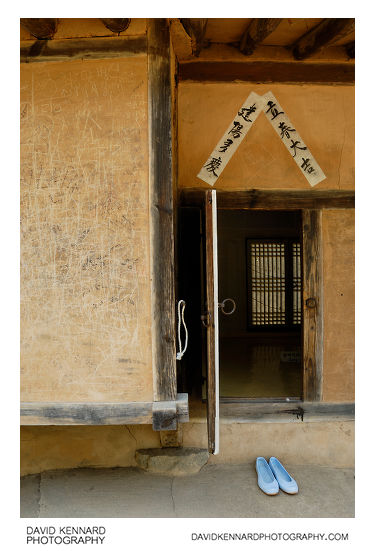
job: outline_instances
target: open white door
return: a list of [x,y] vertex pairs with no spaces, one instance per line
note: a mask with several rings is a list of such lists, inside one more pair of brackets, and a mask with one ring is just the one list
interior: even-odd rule
[[207,190],[205,196],[206,260],[206,292],[207,314],[206,322],[207,328],[207,411],[208,433],[208,451],[213,454],[218,454],[219,450],[219,331],[218,298],[218,268],[217,245],[217,223],[216,190]]

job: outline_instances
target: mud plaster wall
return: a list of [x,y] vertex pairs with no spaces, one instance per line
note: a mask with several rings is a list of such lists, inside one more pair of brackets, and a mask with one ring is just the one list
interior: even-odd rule
[[[278,84],[256,85],[249,83],[179,83],[179,187],[211,187],[195,177],[252,90],[261,95],[271,90],[326,175],[326,179],[313,189],[354,189],[354,86],[282,85]],[[309,184],[262,112],[217,181],[215,189],[277,188],[282,189],[312,189]]]
[[355,318],[354,228],[354,211],[330,210],[324,210],[322,221],[323,225],[324,305],[324,361],[323,384],[323,401],[354,401],[354,388],[355,334],[354,330]]
[[149,262],[148,190],[147,56],[135,58],[48,63],[22,64],[21,75],[21,363],[21,401],[151,401],[153,396],[151,356]]

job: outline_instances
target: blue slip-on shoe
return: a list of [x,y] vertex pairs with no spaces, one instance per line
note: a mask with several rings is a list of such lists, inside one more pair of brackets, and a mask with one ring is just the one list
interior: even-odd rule
[[280,488],[285,492],[289,494],[298,494],[298,487],[297,483],[289,474],[278,459],[275,457],[271,457],[269,460],[269,465],[278,483]]
[[256,460],[256,471],[258,475],[258,485],[262,491],[268,495],[276,495],[279,491],[279,485],[273,473],[264,457],[258,457]]

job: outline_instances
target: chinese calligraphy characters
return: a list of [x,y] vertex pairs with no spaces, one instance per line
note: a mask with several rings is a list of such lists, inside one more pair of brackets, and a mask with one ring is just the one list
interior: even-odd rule
[[277,100],[270,91],[262,96],[252,92],[239,110],[219,142],[199,172],[198,178],[213,186],[222,172],[262,110],[270,123],[273,127],[308,182],[313,186],[325,179],[325,175]]
[[210,185],[214,185],[216,181],[246,135],[252,125],[262,110],[264,105],[263,98],[252,92],[248,97],[243,105],[238,111],[224,135],[200,170],[198,177]]
[[264,112],[267,118],[281,139],[299,168],[305,177],[309,182],[312,187],[325,179],[325,175],[298,133],[296,129],[289,119],[281,106],[271,92],[269,92],[263,96],[265,102]]

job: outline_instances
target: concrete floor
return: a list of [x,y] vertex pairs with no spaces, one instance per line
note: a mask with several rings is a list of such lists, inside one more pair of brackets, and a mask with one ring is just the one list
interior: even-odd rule
[[145,473],[135,468],[97,469],[81,469],[53,471],[21,478],[21,518],[125,518],[129,517],[148,518],[158,517],[207,518],[298,518],[345,518],[354,517],[354,470],[315,466],[301,466],[285,465],[289,472],[298,481],[300,492],[296,495],[288,495],[282,492],[273,497],[267,496],[258,488],[256,474],[252,465],[206,465],[197,475],[170,477]]

